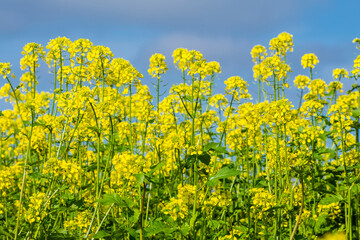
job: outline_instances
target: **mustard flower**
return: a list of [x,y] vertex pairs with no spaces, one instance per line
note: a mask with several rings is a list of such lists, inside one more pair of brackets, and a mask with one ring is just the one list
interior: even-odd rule
[[111,61],[111,62],[109,66],[109,75],[107,80],[107,84],[110,85],[110,84],[114,84],[118,87],[119,87],[126,84],[130,84],[137,81],[139,78],[143,78],[143,76],[136,68],[132,66],[130,62],[124,59],[120,58],[116,58]]
[[188,50],[183,48],[179,48],[173,51],[173,53],[174,65],[178,67],[180,69],[184,71],[187,69],[186,64],[186,60],[184,56],[186,56],[188,52]]
[[60,62],[64,62],[65,52],[68,51],[68,50],[72,43],[68,38],[64,37],[59,37],[54,39],[50,40],[46,47],[49,51],[46,56],[46,62],[51,68],[51,65],[60,64]]
[[358,43],[357,44],[356,48],[360,49],[360,39],[359,38],[355,38],[355,40],[354,38],[352,42],[354,43]]
[[188,185],[183,185],[185,186],[178,185],[178,192],[177,199],[171,197],[170,202],[169,202],[164,206],[163,211],[166,214],[168,214],[175,220],[179,217],[183,219],[184,218],[188,215],[189,209],[189,205],[193,204],[193,201],[196,189],[196,186]]
[[351,71],[352,75],[357,77],[360,73],[360,56],[359,54],[355,60],[354,59],[353,70]]
[[249,191],[252,196],[252,200],[253,204],[250,208],[258,213],[256,217],[260,219],[264,217],[269,213],[265,211],[277,205],[276,200],[276,196],[270,193],[265,189],[259,188],[253,188],[249,190]]
[[[251,98],[251,96],[248,92],[247,85],[249,84],[239,76],[234,76],[229,78],[224,82],[226,86],[225,90],[226,94],[230,94],[233,95],[235,100],[239,101],[239,97],[244,99],[249,98]],[[240,92],[240,96],[239,94]]]
[[304,98],[305,100],[316,99],[314,100],[319,100],[322,98],[320,97],[325,97],[325,95],[327,92],[328,87],[326,83],[321,79],[314,79],[316,80],[312,80],[308,86],[310,92],[305,95]]
[[45,163],[44,167],[44,171],[43,169],[44,174],[50,174],[56,177],[60,177],[69,184],[72,185],[76,186],[80,183],[79,182],[81,175],[81,168],[80,164],[70,161],[63,160],[59,160],[55,158],[51,158]]
[[[312,99],[308,98],[310,99],[306,99],[307,101],[303,103],[300,109],[300,112],[302,116],[316,116],[321,109],[323,109],[324,105],[323,102],[319,101],[316,99]],[[305,98],[306,94],[304,97]]]
[[10,63],[0,63],[0,75],[3,76],[4,80],[11,72]]
[[20,61],[21,69],[25,71],[26,67],[33,68],[35,65],[35,68],[39,66],[38,62],[40,57],[43,61],[45,56],[45,51],[43,50],[43,46],[40,45],[42,44],[33,43],[29,43],[24,46],[22,53],[24,56]]
[[333,70],[333,75],[334,79],[336,79],[340,80],[341,78],[342,77],[347,78],[348,76],[348,71],[343,68],[339,69],[340,68],[337,68]]
[[264,46],[260,45],[257,45],[253,47],[251,51],[251,55],[254,63],[260,63],[267,55],[266,48]]
[[222,108],[226,108],[225,107],[228,103],[228,101],[226,97],[222,94],[215,94],[217,95],[213,95],[209,100],[210,107],[211,106],[216,106],[214,107],[219,108],[221,106]]
[[329,92],[334,91],[338,91],[343,92],[342,87],[343,89],[343,84],[341,82],[337,81],[332,81],[328,86],[328,88]]
[[207,75],[212,75],[216,73],[221,73],[221,67],[219,63],[215,61],[210,61],[212,62],[207,62],[204,68],[204,73]]
[[93,44],[89,39],[79,39],[75,41],[70,45],[68,50],[72,58],[76,56],[76,60],[78,63],[82,63],[80,62],[85,60],[84,59],[87,53],[92,50]]
[[100,46],[94,46],[88,54],[87,57],[88,61],[94,61],[96,62],[101,60],[105,58],[107,59],[111,59],[113,57],[113,53],[111,51],[108,47]]
[[255,79],[266,80],[275,74],[278,78],[279,79],[281,79],[287,76],[287,73],[291,70],[290,66],[285,63],[279,56],[275,55],[274,56],[265,58],[265,60],[259,64],[255,65],[253,68],[254,73],[254,77]]
[[7,167],[2,167],[2,169],[0,169],[0,196],[5,196],[8,194],[8,190],[9,192],[18,190],[17,180],[16,179],[20,178],[20,175],[22,171],[22,166],[21,168],[22,163],[18,163],[14,165]]
[[310,68],[314,68],[316,64],[320,62],[319,61],[316,55],[312,53],[308,54],[304,54],[301,60],[301,63],[304,69],[310,67]]
[[76,216],[74,219],[66,220],[64,223],[64,227],[69,230],[75,231],[79,229],[81,232],[85,234],[87,232],[88,228],[88,227],[91,223],[91,213],[88,211],[78,211],[76,212]]
[[156,53],[150,57],[150,65],[148,71],[149,75],[150,75],[153,77],[155,77],[159,75],[160,74],[166,73],[167,69],[168,70],[165,60],[165,56],[161,54],[157,53]]
[[309,77],[308,77],[304,75],[298,75],[295,79],[294,81],[296,88],[303,89],[309,85],[310,81]]
[[293,51],[293,46],[294,46],[292,37],[293,37],[292,35],[286,32],[282,32],[284,33],[280,33],[277,37],[270,40],[270,50],[275,50],[276,52],[276,54],[282,55],[284,56],[288,50]]
[[[28,208],[25,210],[24,215],[26,221],[30,223],[37,222],[38,222],[42,219],[48,214],[45,209],[44,206],[47,202],[47,197],[46,197],[45,193],[39,192],[40,193],[35,193],[31,196],[30,197],[30,202]],[[48,199],[49,202],[51,200],[49,199]]]
[[188,74],[192,75],[196,74],[201,66],[201,65],[205,60],[202,54],[198,51],[192,50],[188,50],[183,48],[179,48],[179,49],[174,50],[173,55],[174,63],[176,67],[183,71],[189,70]]

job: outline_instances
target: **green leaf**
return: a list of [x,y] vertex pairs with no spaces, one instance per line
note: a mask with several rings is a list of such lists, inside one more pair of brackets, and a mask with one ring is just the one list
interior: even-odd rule
[[114,193],[112,194],[105,194],[103,199],[99,199],[95,200],[95,201],[100,203],[104,205],[109,205],[114,204],[120,207],[125,207],[130,208],[134,206],[134,202],[131,200],[125,197],[120,197],[118,194]]
[[198,159],[203,163],[207,165],[211,164],[210,163],[211,158],[209,154],[205,153],[204,153],[200,155],[198,155]]
[[129,233],[132,238],[129,239],[139,239],[138,235],[139,235],[137,231],[135,229],[131,228],[126,228],[125,231]]
[[137,182],[137,186],[139,186],[143,184],[145,179],[145,175],[144,173],[140,173],[138,174],[134,174],[135,177],[138,183]]
[[327,205],[338,202],[344,200],[342,196],[337,194],[338,195],[333,195],[335,194],[331,195],[330,195],[320,200],[319,204],[322,205]]
[[190,228],[186,223],[182,225],[180,229],[181,234],[183,235],[187,235],[189,233],[190,229]]
[[193,213],[191,220],[190,218],[190,227],[193,228],[195,224],[197,218],[199,214],[197,211],[194,215]]
[[145,175],[150,176],[154,173],[154,172],[160,169],[165,165],[166,165],[166,164],[165,160],[164,162],[161,162],[153,166],[151,166],[151,168],[150,172],[149,172]]
[[208,224],[211,228],[219,228],[219,227],[224,225],[225,223],[224,221],[220,220],[210,220],[209,219]]
[[4,228],[0,226],[0,236],[3,235],[1,236],[6,236],[10,238],[11,239],[14,237],[9,233],[3,229]]
[[137,223],[139,219],[140,213],[141,212],[137,209],[135,209],[132,214],[130,218],[129,219],[131,223]]
[[192,97],[187,95],[188,96],[186,96],[182,98],[191,102],[193,99]]
[[150,227],[146,228],[145,227],[146,236],[149,237],[154,236],[152,235],[160,233],[162,232],[166,234],[170,234],[176,230],[177,228],[176,226],[172,226],[167,223],[163,222],[161,218],[160,218],[158,219],[157,219],[150,224]]
[[220,144],[215,142],[209,142],[211,143],[207,143],[204,147],[204,150],[207,151],[212,150],[210,149],[214,149]]
[[227,167],[225,167],[221,169],[214,175],[209,178],[207,182],[207,185],[213,187],[217,184],[218,180],[221,179],[227,178],[232,176],[236,176],[241,174],[241,171],[234,168],[230,168],[226,166]]
[[110,234],[105,231],[99,231],[94,235],[93,234],[92,238],[97,239],[106,237],[112,235]]
[[91,130],[92,130],[98,134],[100,134],[100,132],[99,128],[90,126],[90,127],[87,128]]
[[352,110],[352,116],[355,118],[360,116],[360,109],[358,108],[354,110]]
[[209,143],[204,146],[204,150],[207,151],[212,150],[219,154],[224,154],[222,153],[228,154],[228,150],[227,152],[226,147],[220,146],[219,147],[219,143],[218,143],[213,142]]

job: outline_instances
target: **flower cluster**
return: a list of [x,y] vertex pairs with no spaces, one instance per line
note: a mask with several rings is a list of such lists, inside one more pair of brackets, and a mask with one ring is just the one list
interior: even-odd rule
[[168,69],[165,60],[165,56],[161,54],[157,53],[153,54],[155,55],[152,55],[149,61],[150,61],[150,65],[148,71],[149,74],[153,77],[155,77],[161,74],[165,74]]
[[301,59],[301,64],[305,70],[305,68],[310,68],[311,68],[311,69],[315,67],[319,62],[319,61],[316,55],[312,53],[308,53],[310,54],[304,54]]

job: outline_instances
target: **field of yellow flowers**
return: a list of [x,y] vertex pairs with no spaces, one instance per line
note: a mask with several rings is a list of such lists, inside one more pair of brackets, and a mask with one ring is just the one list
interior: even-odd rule
[[[219,63],[207,61],[201,53],[195,50],[177,49],[173,52],[173,62],[183,76],[181,83],[172,86],[167,96],[161,97],[164,86],[161,78],[168,70],[164,55],[156,53],[151,58],[148,72],[154,81],[156,96],[151,95],[148,87],[141,82],[143,75],[126,60],[114,57],[109,48],[94,45],[87,39],[71,41],[64,36],[51,40],[46,47],[33,43],[27,44],[22,51],[20,84],[15,87],[10,63],[0,63],[0,74],[4,83],[0,90],[0,96],[12,104],[13,109],[0,111],[0,239],[166,239],[202,240],[251,239],[320,239],[323,235],[337,232],[336,239],[360,239],[360,159],[359,148],[360,86],[357,81],[360,76],[360,55],[355,59],[352,71],[335,68],[331,82],[314,77],[313,70],[319,62],[314,53],[305,54],[301,60],[304,75],[290,77],[291,68],[286,61],[286,55],[294,49],[292,34],[284,32],[272,39],[268,48],[258,45],[251,50],[254,78],[258,85],[258,93],[252,98],[247,88],[248,82],[238,76],[228,77],[224,94],[213,94],[214,77],[222,71]],[[54,92],[37,92],[39,64],[48,64],[54,84]],[[287,89],[294,83],[301,96],[297,104],[285,98]],[[352,81],[352,89],[344,94],[342,81]],[[360,38],[353,41],[360,50]]]

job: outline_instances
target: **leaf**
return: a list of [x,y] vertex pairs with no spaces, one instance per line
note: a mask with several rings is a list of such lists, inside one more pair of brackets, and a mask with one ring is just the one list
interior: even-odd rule
[[135,229],[131,228],[126,228],[125,231],[129,233],[132,238],[129,239],[139,239],[138,236],[139,235],[137,231]]
[[355,185],[351,187],[351,190],[352,194],[357,194],[360,190],[360,184],[355,184]]
[[227,167],[225,167],[221,169],[214,175],[209,178],[207,182],[207,185],[213,187],[216,185],[219,179],[227,178],[232,176],[236,176],[241,174],[241,171],[234,168],[230,168],[226,166]]
[[163,232],[166,234],[170,234],[176,230],[177,228],[176,226],[172,226],[167,223],[163,222],[161,218],[160,218],[158,219],[157,219],[150,224],[150,227],[146,228],[145,229],[147,237],[150,237],[156,234]]
[[302,239],[306,240],[307,238],[306,239],[303,235],[299,234],[295,234],[294,239],[297,240],[304,240]]
[[52,232],[48,235],[49,239],[59,240],[64,239],[71,240],[75,240],[76,238],[70,236],[67,230],[63,229],[57,229],[56,232]]
[[103,238],[112,235],[110,234],[105,231],[99,231],[94,235],[93,234],[92,238],[97,239]]
[[210,220],[209,219],[208,224],[211,228],[217,228],[224,225],[225,223],[224,221],[220,220]]
[[125,207],[130,208],[134,206],[134,202],[131,200],[125,197],[120,197],[118,194],[114,193],[112,194],[105,194],[103,199],[99,199],[95,200],[95,201],[100,203],[106,206],[107,205],[115,204],[117,206],[121,207]]
[[180,229],[181,234],[183,235],[187,235],[189,233],[190,229],[188,225],[187,224],[183,224]]
[[187,95],[188,96],[186,96],[182,98],[191,102],[193,99],[192,97]]
[[211,158],[209,154],[205,153],[204,153],[200,155],[198,155],[198,159],[203,163],[207,165],[211,164],[210,163]]
[[207,151],[212,150],[210,149],[214,149],[220,144],[215,142],[209,142],[211,143],[207,143],[204,147],[204,150]]
[[11,239],[14,237],[9,233],[3,229],[4,228],[0,226],[0,236],[3,235],[1,236],[6,236],[10,238]]
[[92,130],[98,134],[100,134],[100,132],[99,128],[91,126],[90,127],[86,127],[91,130]]
[[196,157],[197,155],[195,154],[193,155],[186,155],[185,158],[185,165],[187,168],[191,168],[189,167],[193,165],[192,164],[196,161]]
[[222,153],[228,154],[228,150],[227,152],[226,147],[220,146],[219,147],[219,143],[218,143],[213,142],[209,143],[204,146],[204,150],[207,151],[212,150],[219,154],[224,154]]
[[354,110],[352,110],[352,116],[355,118],[360,116],[360,109],[358,108]]
[[335,194],[328,196],[320,200],[319,204],[322,205],[327,205],[338,202],[344,200],[342,196],[337,194],[338,195],[333,195]]
[[138,183],[137,182],[137,186],[139,186],[143,184],[145,179],[145,175],[144,173],[140,173],[138,174],[134,174],[135,177]]
[[149,172],[145,175],[150,176],[154,173],[154,172],[160,169],[165,165],[166,165],[166,164],[165,160],[164,162],[161,162],[153,166],[151,166],[151,168],[150,172]]
[[269,186],[268,185],[267,181],[260,179],[258,180],[256,180],[255,185],[257,187],[261,187],[261,188],[265,187]]
[[131,223],[137,223],[139,219],[140,213],[141,212],[137,209],[135,209],[132,214],[130,218],[129,219]]
[[192,218],[190,220],[190,227],[193,228],[195,224],[197,218],[199,214],[197,211],[195,214],[193,214]]

